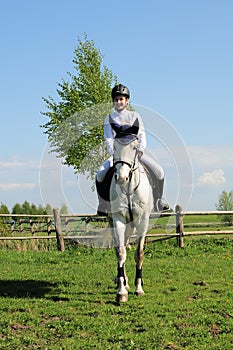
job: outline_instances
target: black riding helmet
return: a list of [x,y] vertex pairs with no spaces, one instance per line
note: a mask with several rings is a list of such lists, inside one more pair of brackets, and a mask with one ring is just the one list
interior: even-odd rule
[[129,89],[125,86],[121,84],[119,84],[115,86],[112,90],[112,93],[111,94],[113,101],[115,97],[119,95],[122,95],[128,98],[130,98],[130,94]]

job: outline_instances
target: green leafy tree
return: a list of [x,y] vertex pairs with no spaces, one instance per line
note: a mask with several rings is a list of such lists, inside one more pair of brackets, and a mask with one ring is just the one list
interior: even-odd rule
[[51,205],[48,203],[47,202],[45,209],[47,215],[52,215],[53,213],[53,211]]
[[9,210],[7,206],[5,204],[1,203],[0,208],[0,213],[3,214],[10,214]]
[[47,208],[43,208],[42,205],[39,205],[37,208],[37,214],[40,215],[46,215],[47,214],[46,209]]
[[12,210],[12,214],[23,214],[24,212],[22,205],[18,203],[17,203],[13,206]]
[[[0,235],[6,236],[9,232],[8,225],[5,224],[11,220],[11,218],[1,217],[0,218]],[[0,214],[10,214],[10,213],[7,206],[5,204],[1,203],[0,206]]]
[[63,160],[66,165],[73,167],[76,173],[86,174],[93,179],[96,173],[98,167],[107,156],[104,142],[103,127],[104,117],[110,113],[112,105],[111,100],[111,88],[117,81],[116,77],[107,67],[103,65],[103,56],[98,48],[96,48],[94,42],[88,39],[86,34],[83,41],[79,37],[77,47],[75,48],[73,61],[74,65],[74,74],[68,72],[69,81],[63,80],[58,85],[57,93],[59,98],[58,102],[51,97],[43,98],[48,111],[41,113],[49,118],[48,122],[42,126],[47,134],[52,150],[56,152]]
[[[219,196],[218,201],[216,205],[217,210],[222,211],[233,211],[233,190],[228,193],[229,192],[223,191]],[[223,214],[218,216],[222,222],[226,222],[230,227],[233,223],[233,215],[229,214]]]
[[[29,213],[32,214],[37,215],[38,214],[38,210],[36,205],[33,203],[30,205],[30,208]],[[26,212],[25,213],[26,215]]]
[[68,214],[68,209],[66,205],[64,204],[62,204],[60,211],[61,214]]
[[25,214],[32,214],[31,207],[30,203],[27,201],[25,201],[22,205],[22,213]]
[[[17,203],[13,206],[12,210],[12,214],[24,214],[23,206],[21,204]],[[17,221],[17,217],[13,216],[12,215],[12,219],[15,221]]]

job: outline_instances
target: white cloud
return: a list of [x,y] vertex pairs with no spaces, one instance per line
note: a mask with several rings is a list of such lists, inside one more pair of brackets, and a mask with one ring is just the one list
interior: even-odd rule
[[196,168],[196,167],[201,168],[211,167],[217,169],[215,168],[219,168],[232,167],[233,165],[233,146],[227,146],[220,145],[216,146],[188,146],[188,149],[192,159],[193,166]]
[[226,182],[225,176],[224,175],[224,171],[221,169],[216,169],[211,172],[206,172],[202,175],[198,177],[197,183],[196,186],[208,185],[213,186],[217,186],[222,184]]
[[[171,148],[161,147],[151,150],[154,155],[158,158],[158,160],[163,166],[170,167],[177,161],[180,163],[185,160],[186,162],[190,160],[194,171],[197,169],[201,169],[204,171],[208,169],[212,170],[220,168],[224,169],[233,167],[233,145],[225,146],[227,145],[206,146],[192,145],[188,145],[183,147],[175,147],[175,146]],[[186,150],[187,155],[184,160],[182,159],[185,152],[184,149]]]
[[5,168],[16,168],[25,166],[25,162],[17,161],[18,160],[14,160],[12,161],[0,161],[0,167]]
[[38,160],[26,159],[24,160],[20,159],[14,158],[10,160],[0,160],[0,169],[4,170],[5,171],[9,169],[9,170],[16,169],[26,169],[24,170],[33,169],[38,169],[40,165]]
[[0,190],[6,191],[19,190],[28,190],[26,189],[32,190],[36,188],[36,187],[35,183],[1,183],[0,186]]

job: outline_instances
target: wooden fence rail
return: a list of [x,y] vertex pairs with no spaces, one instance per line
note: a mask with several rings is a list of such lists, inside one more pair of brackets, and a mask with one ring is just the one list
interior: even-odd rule
[[[83,243],[87,242],[89,244],[102,239],[104,229],[107,225],[107,218],[101,217],[91,214],[60,214],[59,209],[53,209],[53,215],[38,215],[16,214],[0,214],[0,242],[4,240],[32,240],[55,239],[57,243],[57,248],[60,252],[65,250],[64,240],[75,240]],[[181,207],[177,205],[174,212],[160,213],[152,213],[150,218],[154,219],[162,217],[174,217],[175,222],[173,232],[168,231],[164,232],[154,233],[148,232],[146,237],[151,240],[161,240],[165,239],[176,238],[178,246],[184,248],[184,237],[194,235],[229,235],[233,234],[233,230],[215,230],[187,231],[184,222],[184,217],[191,215],[233,215],[233,211],[195,211],[183,212]],[[4,227],[8,228],[8,232],[10,232],[10,236],[4,233]],[[97,225],[93,231],[92,223]],[[130,238],[134,239],[137,237],[133,236]]]

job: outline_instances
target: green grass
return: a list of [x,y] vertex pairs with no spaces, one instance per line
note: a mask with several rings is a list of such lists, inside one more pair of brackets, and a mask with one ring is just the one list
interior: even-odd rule
[[115,253],[112,249],[106,250],[81,247],[67,249],[64,253],[53,251],[48,252],[18,251],[0,250],[0,349],[102,349],[152,349],[185,349],[194,350],[215,349],[229,350],[233,348],[233,303],[232,274],[233,242],[226,238],[221,240],[213,238],[194,240],[186,237],[185,249],[177,248],[175,239],[145,246],[144,277],[145,296],[137,298],[134,294],[134,249],[128,250],[126,265],[131,289],[128,303],[117,305],[115,301],[115,286],[113,282],[116,271],[116,262]]

